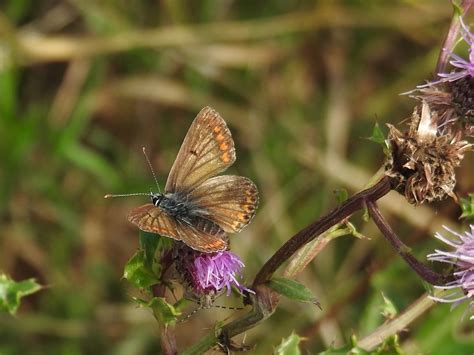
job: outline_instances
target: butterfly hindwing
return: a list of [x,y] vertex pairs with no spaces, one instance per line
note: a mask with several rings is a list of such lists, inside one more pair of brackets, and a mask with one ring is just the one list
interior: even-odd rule
[[205,107],[198,114],[192,124],[182,144],[176,159],[170,171],[165,189],[165,192],[189,192],[209,178],[214,176],[223,171],[233,164],[236,158],[234,144],[231,134],[225,122],[220,115],[216,111],[209,107]]
[[258,203],[258,191],[254,183],[249,179],[243,176],[224,175],[211,178],[205,181],[189,194],[190,201],[204,210],[208,212],[207,218],[216,223],[226,232],[233,233],[238,232],[249,223],[255,214]]
[[191,224],[186,223],[168,214],[161,209],[151,204],[147,204],[136,208],[131,211],[128,218],[130,222],[136,225],[142,230],[147,232],[159,234],[177,240],[182,241],[190,247],[196,250],[207,253],[225,250],[227,246],[226,238],[226,234],[219,225],[209,220],[199,217],[194,217]]

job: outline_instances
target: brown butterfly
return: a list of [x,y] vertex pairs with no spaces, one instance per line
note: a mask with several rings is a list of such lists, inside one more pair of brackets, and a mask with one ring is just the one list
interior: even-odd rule
[[[239,231],[249,223],[255,214],[258,203],[258,192],[254,183],[246,177],[229,175],[215,176],[233,164],[236,158],[234,144],[231,134],[224,120],[216,111],[209,107],[205,107],[198,114],[190,127],[172,167],[163,193],[150,193],[151,203],[133,209],[127,218],[140,229],[147,232],[155,233],[181,241],[193,249],[207,253],[221,251],[227,249],[227,233],[234,233]],[[106,195],[106,197],[124,196],[122,195]]]

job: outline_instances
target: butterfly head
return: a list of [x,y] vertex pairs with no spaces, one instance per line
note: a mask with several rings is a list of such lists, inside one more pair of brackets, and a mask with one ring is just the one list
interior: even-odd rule
[[160,193],[151,193],[150,196],[151,201],[154,206],[158,207],[162,201],[164,197],[164,195]]

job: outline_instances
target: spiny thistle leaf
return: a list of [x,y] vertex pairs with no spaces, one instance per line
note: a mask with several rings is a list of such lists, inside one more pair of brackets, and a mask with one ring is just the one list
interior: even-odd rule
[[268,287],[269,287],[278,293],[287,297],[290,299],[306,302],[312,303],[320,307],[320,304],[317,300],[312,294],[311,291],[301,284],[296,281],[284,278],[274,277],[267,283]]
[[175,309],[175,307],[167,302],[166,302],[165,298],[158,297],[154,297],[148,304],[147,306],[152,309],[153,313],[155,317],[160,323],[164,324],[168,324],[173,323],[177,321],[177,317],[182,313]]
[[382,315],[387,319],[391,319],[395,318],[398,313],[398,311],[392,301],[382,293],[382,295],[384,303],[381,307],[382,309]]
[[143,250],[139,250],[129,260],[125,266],[124,271],[123,277],[133,284],[135,286],[139,288],[146,288],[158,283],[159,283],[159,279],[152,270],[151,266],[148,266],[146,262],[145,251]]
[[176,321],[177,317],[181,315],[181,312],[174,306],[170,304],[163,298],[159,297],[155,297],[148,301],[139,298],[133,297],[133,301],[141,308],[149,308],[152,310],[155,317],[161,324],[169,324]]
[[369,140],[381,145],[385,154],[388,154],[389,151],[389,147],[386,135],[385,135],[377,122],[376,122],[373,129],[372,133],[370,137],[368,137]]
[[301,354],[301,352],[299,348],[299,343],[305,338],[302,338],[293,332],[292,333],[289,337],[282,339],[282,341],[279,346],[275,349],[274,354],[277,355],[297,355]]
[[11,314],[15,314],[19,306],[21,298],[36,292],[43,288],[37,282],[33,279],[28,279],[20,282],[16,282],[4,274],[0,274],[0,312],[7,312]]

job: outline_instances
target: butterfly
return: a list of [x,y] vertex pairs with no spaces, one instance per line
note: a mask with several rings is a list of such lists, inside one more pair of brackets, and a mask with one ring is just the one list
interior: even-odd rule
[[[163,192],[145,194],[150,196],[151,202],[133,209],[127,219],[142,231],[154,233],[180,241],[195,250],[206,253],[227,250],[228,242],[227,233],[239,232],[251,221],[255,214],[258,204],[258,191],[254,183],[246,177],[231,175],[218,175],[232,165],[236,159],[234,143],[231,133],[222,117],[213,108],[205,107],[198,114],[189,128],[170,172]],[[106,195],[107,198],[125,195]],[[144,150],[144,152],[151,169],[150,162]]]

